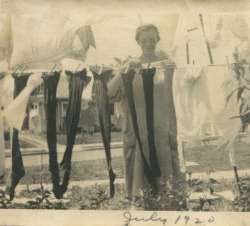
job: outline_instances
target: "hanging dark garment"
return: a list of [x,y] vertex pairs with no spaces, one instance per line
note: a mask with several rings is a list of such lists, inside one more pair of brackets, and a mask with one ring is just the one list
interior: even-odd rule
[[[12,180],[6,184],[8,184],[6,188],[6,193],[10,195],[10,200],[13,200],[15,191],[15,189],[21,178],[25,175],[25,171],[23,163],[22,156],[20,149],[19,141],[18,136],[18,130],[14,128],[13,130],[12,141],[12,161],[11,176],[10,180]],[[17,74],[13,74],[14,82],[14,99],[18,96],[25,87],[27,83],[30,74],[25,74],[21,76],[17,77]]]
[[71,166],[71,162],[72,152],[75,141],[75,137],[77,133],[79,119],[80,115],[81,107],[82,94],[84,86],[85,80],[86,82],[89,77],[87,75],[87,71],[86,69],[82,70],[82,71],[74,73],[70,71],[65,71],[65,72],[68,77],[69,85],[69,101],[66,116],[66,128],[67,144],[65,152],[63,158],[62,162],[60,164],[65,171],[63,181],[61,187],[62,193],[63,195],[66,191],[68,186],[70,174]]
[[59,184],[60,183],[59,170],[57,158],[57,146],[56,125],[56,111],[57,103],[56,96],[57,88],[60,76],[60,72],[55,72],[51,75],[47,76],[47,73],[44,73],[42,77],[43,77],[44,85],[45,114],[46,118],[47,134],[47,140],[49,151],[49,168],[52,174],[53,192],[56,198],[60,198],[63,196],[62,195]]
[[161,172],[158,161],[157,156],[155,144],[154,133],[154,101],[153,97],[154,87],[154,77],[156,70],[155,68],[149,68],[147,69],[140,69],[140,73],[142,76],[144,93],[146,109],[146,117],[148,136],[149,154],[150,166],[151,168],[156,177],[160,177],[161,176]]
[[109,175],[110,183],[110,197],[113,198],[115,193],[114,184],[115,179],[116,175],[114,174],[111,163],[111,152],[110,148],[111,136],[111,118],[110,109],[109,98],[107,93],[108,91],[107,84],[107,80],[110,76],[112,72],[112,70],[108,70],[100,74],[95,73],[97,72],[92,71],[94,75],[94,82],[92,92],[93,96],[93,100],[96,102],[98,114],[101,133],[105,150],[106,158],[108,166]]
[[130,70],[129,72],[124,74],[123,72],[121,75],[123,80],[126,98],[127,98],[129,106],[131,118],[134,130],[139,147],[139,148],[143,163],[144,173],[147,178],[148,182],[152,187],[153,192],[155,195],[158,191],[158,188],[156,178],[146,159],[143,151],[141,139],[140,138],[138,125],[137,120],[137,116],[134,102],[133,91],[133,85],[132,83],[136,72],[134,70]]

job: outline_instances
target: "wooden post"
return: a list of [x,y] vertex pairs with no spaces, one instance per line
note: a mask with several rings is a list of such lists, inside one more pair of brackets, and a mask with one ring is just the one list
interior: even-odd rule
[[207,39],[206,38],[204,26],[202,14],[198,15],[200,16],[200,20],[203,31],[203,33],[206,43],[207,48],[210,61],[210,64],[213,64],[213,60],[211,50],[210,45]]

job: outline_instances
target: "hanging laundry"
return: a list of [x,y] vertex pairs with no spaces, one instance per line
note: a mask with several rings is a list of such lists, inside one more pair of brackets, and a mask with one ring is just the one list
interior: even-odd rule
[[209,103],[208,91],[206,79],[206,75],[203,73],[202,75],[203,67],[198,66],[194,65],[189,65],[184,68],[176,69],[174,77],[173,85],[175,104],[177,111],[176,111],[179,136],[181,136],[184,141],[191,139],[196,139],[202,135],[200,135],[201,127],[204,122],[210,122],[209,112],[209,108],[207,104]]
[[60,183],[59,170],[57,158],[57,147],[56,126],[56,105],[57,107],[56,95],[57,87],[60,76],[60,73],[54,71],[53,75],[49,75],[48,77],[47,73],[43,73],[44,89],[45,111],[45,112],[47,128],[47,140],[49,151],[49,168],[52,175],[53,191],[54,194],[56,198],[61,198],[62,194],[60,188]]
[[33,73],[29,78],[26,86],[13,102],[7,106],[3,113],[5,117],[8,121],[10,125],[11,125],[18,130],[22,129],[23,122],[26,116],[26,110],[30,94],[36,87],[42,83],[41,73]]
[[4,177],[5,167],[5,148],[4,133],[3,120],[2,111],[0,108],[0,184],[2,180],[3,182]]
[[111,136],[111,118],[110,111],[109,98],[107,92],[108,91],[107,84],[107,77],[112,73],[112,69],[107,71],[102,72],[104,73],[99,74],[93,71],[94,77],[94,81],[92,93],[93,93],[93,99],[97,106],[97,108],[99,119],[99,123],[103,142],[105,150],[106,158],[108,165],[109,176],[110,182],[110,196],[112,199],[115,193],[114,185],[114,181],[116,176],[113,171],[111,163],[111,152],[110,148]]
[[77,133],[81,107],[82,94],[84,86],[84,84],[87,78],[87,71],[88,70],[84,69],[82,71],[76,72],[74,73],[70,71],[65,71],[65,72],[68,77],[69,85],[69,101],[66,116],[66,128],[67,144],[65,152],[62,160],[60,164],[60,165],[65,171],[62,184],[61,187],[62,195],[66,192],[68,185],[70,176],[71,166],[71,161],[73,148],[75,141],[75,137]]
[[95,48],[95,42],[93,34],[90,25],[85,25],[72,30],[68,30],[64,32],[56,38],[56,35],[51,36],[47,35],[47,33],[43,31],[42,32],[38,30],[34,35],[32,42],[33,45],[29,45],[28,49],[26,45],[24,49],[20,49],[15,56],[15,60],[14,65],[26,66],[29,68],[38,68],[49,69],[51,66],[51,64],[57,64],[57,69],[60,68],[60,61],[64,58],[69,58],[78,60],[85,61],[86,57],[86,53],[91,45]]
[[156,72],[156,68],[148,69],[150,68],[146,69],[141,69],[139,73],[142,75],[143,85],[144,94],[146,107],[146,119],[147,123],[148,139],[149,152],[150,166],[154,173],[156,177],[160,177],[161,176],[161,172],[158,161],[157,156],[155,144],[154,131],[154,103],[153,99],[154,85],[154,81],[153,79]]
[[[93,78],[93,74],[89,66],[81,61],[67,58],[64,58],[61,62],[64,70],[74,71],[78,70],[79,71],[83,70],[85,68],[87,71],[87,75],[84,85],[84,87],[82,95],[81,106],[81,110],[79,122],[78,127],[81,127],[83,132],[92,133],[94,130],[94,126],[96,121],[97,115],[95,107],[89,104],[91,102],[92,98],[92,88],[94,80]],[[63,89],[63,86],[60,87],[60,82],[63,82],[63,80],[67,80],[66,74],[62,74],[59,81],[59,85],[60,89],[58,89],[57,94],[60,93],[60,94],[64,93],[64,96],[69,97],[68,90]]]
[[[13,129],[12,146],[12,164],[10,172],[10,177],[6,187],[6,193],[10,195],[10,200],[13,200],[15,191],[15,187],[16,187],[20,180],[25,174],[21,152],[18,137],[18,131],[17,129]],[[16,74],[13,74],[14,80],[14,99],[19,95],[26,85],[29,77],[28,78],[29,74],[17,77]]]
[[0,27],[0,61],[2,61],[5,59],[10,65],[10,60],[13,50],[13,40],[12,31],[11,18],[8,14],[4,12],[0,12],[0,22],[1,20]]
[[0,79],[0,184],[2,180],[3,182],[4,177],[5,167],[5,149],[4,132],[3,117],[2,112],[4,108],[3,91],[3,83],[4,77],[3,77],[1,78]]
[[154,174],[147,161],[143,151],[143,148],[139,132],[138,124],[137,119],[137,115],[134,100],[133,89],[133,85],[132,83],[135,75],[135,71],[132,70],[127,73],[123,74],[121,74],[123,82],[124,87],[124,91],[128,102],[130,114],[132,122],[135,135],[138,143],[141,156],[143,164],[144,173],[147,178],[148,182],[152,187],[154,193],[158,193],[158,187],[155,175]]
[[222,85],[224,84],[232,79],[232,72],[228,65],[201,66],[195,65],[188,65],[182,68],[177,68],[174,75],[173,88],[176,111],[178,128],[178,134],[182,141],[189,141],[190,143],[201,140],[206,136],[219,136],[223,134],[228,124],[230,124],[229,119],[238,114],[236,104],[230,102],[226,108],[225,105],[225,99],[228,93],[234,90],[234,85],[231,81],[225,90]]

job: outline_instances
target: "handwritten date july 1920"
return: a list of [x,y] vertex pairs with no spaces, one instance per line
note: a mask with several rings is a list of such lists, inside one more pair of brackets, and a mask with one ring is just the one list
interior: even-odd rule
[[188,216],[183,216],[179,215],[174,221],[175,222],[168,222],[167,218],[165,218],[159,217],[157,212],[153,212],[149,217],[145,217],[141,218],[134,216],[129,212],[124,212],[123,215],[125,219],[124,222],[125,222],[124,226],[129,226],[131,222],[149,222],[162,223],[163,226],[165,226],[169,224],[167,223],[171,223],[171,225],[182,225],[183,223],[186,224],[190,222],[197,224],[200,224],[204,222],[211,223],[215,221],[215,218],[212,216],[209,218],[205,220],[203,218],[202,220],[198,218],[192,218]]

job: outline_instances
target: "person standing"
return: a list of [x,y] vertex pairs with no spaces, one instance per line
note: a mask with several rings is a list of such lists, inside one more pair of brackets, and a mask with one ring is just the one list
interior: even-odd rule
[[[153,142],[155,147],[157,160],[159,168],[157,179],[157,185],[163,184],[172,179],[173,183],[177,187],[181,184],[185,183],[186,179],[185,169],[181,165],[183,158],[182,153],[178,152],[177,141],[177,131],[175,111],[172,90],[172,81],[175,64],[171,59],[166,56],[157,56],[155,49],[160,39],[159,32],[156,26],[148,23],[137,28],[135,38],[142,51],[140,58],[133,58],[123,65],[121,70],[108,84],[108,91],[110,102],[119,102],[122,112],[123,121],[122,126],[124,146],[124,155],[125,173],[126,189],[128,198],[133,199],[140,196],[140,190],[146,189],[149,185],[143,170],[143,162],[138,143],[131,118],[129,104],[125,94],[124,84],[121,75],[128,68],[129,70],[133,69],[135,72],[134,78],[132,83],[133,87],[133,95],[141,143],[144,154],[148,163],[150,162],[150,150]],[[152,97],[152,104],[144,97],[148,94],[149,90],[145,89],[144,82],[139,68],[155,68],[151,92]],[[149,121],[148,112],[152,113],[151,121]],[[152,136],[154,137],[152,142]]]

